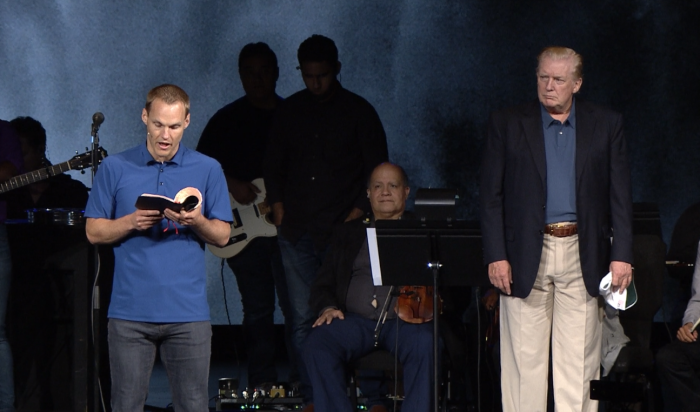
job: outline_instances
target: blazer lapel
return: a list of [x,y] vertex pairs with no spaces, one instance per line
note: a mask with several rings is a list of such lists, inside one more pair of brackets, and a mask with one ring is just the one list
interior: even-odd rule
[[587,106],[584,102],[578,101],[576,103],[576,178],[577,186],[580,186],[580,181],[583,170],[589,156],[591,144],[594,142],[594,135],[596,124],[596,120]]
[[541,178],[541,182],[544,189],[546,186],[546,157],[544,143],[544,137],[539,102],[526,106],[522,120],[522,131],[526,138],[532,154],[536,166]]

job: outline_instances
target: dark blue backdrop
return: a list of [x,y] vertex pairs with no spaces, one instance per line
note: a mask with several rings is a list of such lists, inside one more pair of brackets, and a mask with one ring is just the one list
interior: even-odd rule
[[[698,138],[700,38],[700,0],[648,1],[579,0],[563,1],[370,1],[144,1],[96,2],[85,0],[0,2],[0,119],[29,114],[43,123],[49,135],[49,158],[61,163],[90,144],[91,114],[101,110],[107,117],[101,131],[101,143],[112,154],[143,141],[145,132],[139,116],[148,89],[165,81],[181,85],[192,97],[192,122],[182,142],[193,148],[207,120],[217,109],[243,94],[236,73],[236,57],[243,44],[264,40],[277,52],[280,65],[279,93],[284,97],[303,87],[294,59],[299,42],[316,32],[335,39],[343,66],[341,77],[344,86],[368,99],[376,108],[387,130],[391,160],[406,166],[413,187],[455,187],[461,190],[460,216],[478,219],[476,204],[479,157],[489,111],[535,98],[535,56],[544,45],[557,44],[571,46],[584,56],[585,77],[581,97],[611,106],[624,114],[633,171],[634,200],[659,203],[666,241],[679,214],[689,205],[700,200],[700,142]],[[214,323],[226,323],[217,260],[210,259],[210,299]],[[235,285],[226,267],[228,299],[233,322],[242,320]],[[90,185],[89,175],[77,176]]]

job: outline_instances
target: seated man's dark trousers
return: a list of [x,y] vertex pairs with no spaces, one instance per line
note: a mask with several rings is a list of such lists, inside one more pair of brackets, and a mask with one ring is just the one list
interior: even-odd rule
[[[306,339],[303,352],[303,358],[314,389],[314,409],[319,412],[352,412],[352,408],[346,392],[346,368],[349,362],[367,354],[374,349],[374,331],[377,320],[372,320],[353,313],[345,313],[345,320],[335,319],[328,325],[324,324],[314,328]],[[394,320],[387,320],[382,329],[379,341],[380,348],[395,352],[396,336],[398,330],[398,358],[403,368],[403,380],[406,397],[401,408],[402,412],[423,412],[430,411],[432,402],[433,346],[432,323],[412,324]]]
[[660,349],[656,357],[656,361],[657,369],[663,385],[666,385],[673,393],[678,402],[682,405],[683,411],[691,412],[700,410],[700,341],[687,343],[676,340],[661,349]]

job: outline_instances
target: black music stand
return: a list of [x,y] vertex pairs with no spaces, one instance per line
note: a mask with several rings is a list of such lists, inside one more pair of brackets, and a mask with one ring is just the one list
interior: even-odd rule
[[[480,230],[464,221],[456,221],[450,216],[441,220],[434,216],[428,218],[419,215],[420,220],[377,220],[375,229],[368,229],[368,236],[373,275],[377,277],[375,284],[398,286],[405,285],[433,285],[433,313],[438,315],[438,285],[449,285],[475,286],[487,283],[486,271],[483,264]],[[434,316],[433,344],[434,360],[434,411],[439,411],[438,392],[439,388],[438,357],[438,334],[439,316]],[[441,204],[443,211],[450,211]],[[378,266],[381,274],[374,270]]]

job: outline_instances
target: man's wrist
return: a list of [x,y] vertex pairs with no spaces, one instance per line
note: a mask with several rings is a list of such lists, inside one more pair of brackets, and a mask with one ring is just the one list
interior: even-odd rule
[[319,317],[325,315],[327,311],[332,310],[338,310],[338,308],[334,306],[330,306],[326,307],[320,311]]

